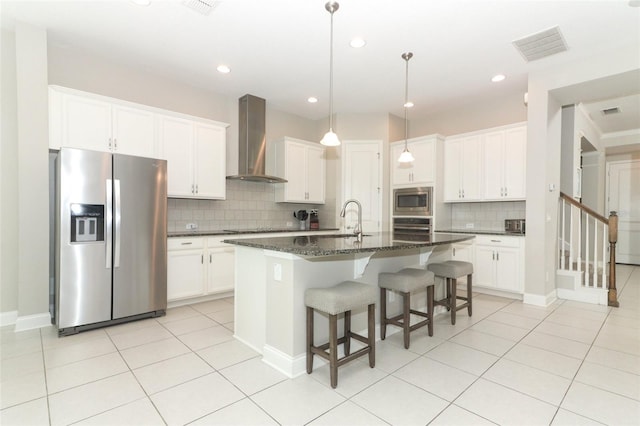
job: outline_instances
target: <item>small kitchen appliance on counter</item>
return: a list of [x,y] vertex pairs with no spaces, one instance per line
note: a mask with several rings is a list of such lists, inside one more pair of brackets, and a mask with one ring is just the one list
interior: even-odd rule
[[309,229],[313,230],[317,230],[320,228],[319,223],[318,212],[316,209],[312,209],[311,211],[310,209]]
[[520,234],[524,234],[525,232],[525,219],[505,219],[505,232],[510,233]]
[[307,226],[306,222],[309,216],[308,212],[305,210],[297,210],[299,211],[293,213],[294,217],[300,221],[299,228],[301,230],[306,230]]

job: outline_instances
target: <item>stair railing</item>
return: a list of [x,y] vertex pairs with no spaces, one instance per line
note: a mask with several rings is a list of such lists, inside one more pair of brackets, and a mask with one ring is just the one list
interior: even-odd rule
[[558,229],[560,249],[559,269],[584,273],[583,286],[591,288],[601,288],[606,285],[608,292],[608,305],[618,307],[615,267],[615,255],[618,232],[618,218],[616,212],[611,211],[608,219],[571,197],[560,192],[559,225]]

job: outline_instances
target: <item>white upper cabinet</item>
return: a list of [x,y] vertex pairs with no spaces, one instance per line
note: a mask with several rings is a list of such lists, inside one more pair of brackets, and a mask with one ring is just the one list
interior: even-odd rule
[[449,139],[445,142],[444,157],[444,191],[445,201],[477,201],[481,199],[481,154],[482,150],[481,139],[479,136],[470,136]]
[[49,86],[50,132],[50,148],[70,147],[168,160],[168,196],[180,198],[224,199],[226,190],[226,130],[227,124],[93,94],[56,86]]
[[485,135],[484,146],[484,200],[517,200],[525,198],[526,152],[526,125],[516,128],[494,132]]
[[158,148],[156,144],[154,114],[141,108],[136,108],[125,102],[119,103],[115,100],[82,92],[70,91],[55,87],[50,87],[49,91],[50,99],[50,148],[57,149],[64,147],[68,147],[149,157],[158,157]]
[[415,160],[410,163],[401,163],[397,161],[404,148],[404,141],[392,143],[391,153],[392,186],[416,186],[424,184],[433,184],[435,177],[435,166],[436,168],[435,156],[436,142],[435,137],[425,138],[413,139],[407,143],[408,150],[413,154]]
[[160,141],[163,151],[163,157],[168,163],[168,197],[185,198],[224,199],[226,194],[226,169],[225,165],[226,151],[226,129],[223,127],[171,116],[158,116]]
[[445,141],[445,201],[451,202],[511,200],[525,200],[526,152],[526,124],[518,124],[462,135],[452,136]]
[[277,202],[290,202],[316,204],[323,204],[325,200],[325,187],[326,171],[325,148],[319,144],[292,138],[287,137],[268,143],[267,152],[266,173],[275,176],[285,179],[289,182],[276,184],[275,196]]

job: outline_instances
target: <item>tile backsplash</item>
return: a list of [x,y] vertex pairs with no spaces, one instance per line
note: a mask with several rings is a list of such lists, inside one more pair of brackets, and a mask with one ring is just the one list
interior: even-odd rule
[[335,200],[327,200],[324,205],[281,203],[275,203],[275,185],[267,183],[229,180],[226,183],[226,200],[204,200],[168,198],[168,232],[178,232],[186,230],[187,224],[195,223],[199,231],[210,231],[228,229],[250,229],[263,228],[280,229],[289,227],[294,229],[300,227],[297,219],[293,217],[293,212],[299,210],[318,209],[320,224],[322,228],[336,228]]
[[466,229],[468,224],[473,224],[473,228],[490,231],[504,231],[504,219],[525,219],[526,202],[522,201],[510,201],[508,202],[490,202],[468,203],[456,203],[451,205],[452,223],[452,229]]

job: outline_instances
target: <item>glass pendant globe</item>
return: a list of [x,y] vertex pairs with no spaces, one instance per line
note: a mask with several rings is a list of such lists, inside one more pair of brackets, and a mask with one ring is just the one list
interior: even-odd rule
[[333,131],[332,129],[328,129],[330,130],[325,134],[320,142],[322,145],[329,146],[338,146],[340,145],[340,141],[337,135]]

